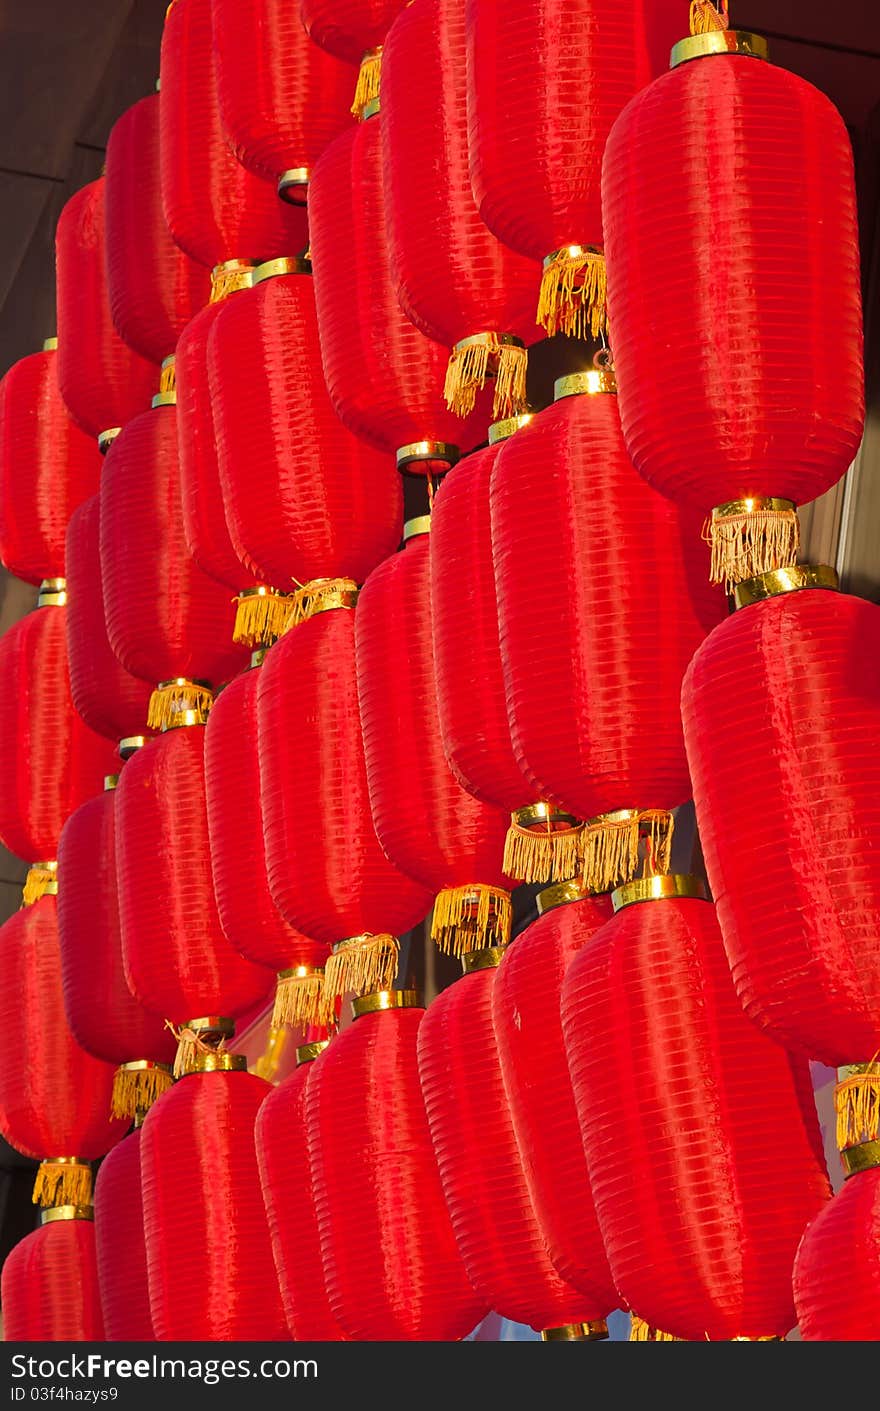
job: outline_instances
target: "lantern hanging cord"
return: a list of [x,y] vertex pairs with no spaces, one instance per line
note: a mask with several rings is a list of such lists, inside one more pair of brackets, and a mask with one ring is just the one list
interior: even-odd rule
[[719,31],[726,31],[729,27],[729,5],[728,0],[719,0],[719,4],[713,3],[709,0],[692,0],[690,7],[690,29],[691,35],[699,35]]

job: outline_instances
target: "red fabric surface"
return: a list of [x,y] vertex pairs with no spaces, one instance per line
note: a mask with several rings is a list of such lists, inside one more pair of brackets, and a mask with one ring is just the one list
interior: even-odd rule
[[[778,496],[806,503],[835,483],[852,460],[861,438],[864,413],[859,258],[851,147],[842,119],[828,98],[794,74],[749,57],[721,55],[680,65],[632,101],[612,130],[604,157],[603,190],[610,328],[620,386],[621,417],[629,450],[640,473],[662,492],[706,509],[748,495]],[[829,357],[826,330],[829,309],[834,311],[834,355]]]
[[487,1311],[485,1301],[470,1286],[455,1240],[440,1181],[418,1079],[417,1037],[424,1010],[410,1009],[366,1014],[340,1034],[311,1066],[305,1106],[312,1181],[328,1297],[333,1314],[348,1338],[360,1341],[449,1341],[464,1338]]
[[808,1227],[800,1246],[794,1268],[794,1293],[801,1336],[806,1341],[850,1341],[877,1342],[880,1338],[880,1168],[872,1168],[851,1178]]
[[221,117],[226,137],[239,161],[256,175],[276,181],[285,170],[311,168],[323,150],[350,121],[352,78],[350,69],[309,42],[295,4],[288,0],[211,0],[216,78]]
[[221,123],[212,41],[211,0],[177,0],[167,15],[163,32],[160,63],[160,159],[163,212],[175,242],[193,258],[209,268],[231,259],[260,260],[296,253],[308,242],[305,211],[281,203],[270,186],[242,167],[227,144]]
[[618,1306],[619,1301],[606,1258],[596,1214],[567,1063],[560,1014],[561,987],[568,965],[612,914],[608,897],[590,897],[558,907],[536,920],[514,941],[497,971],[492,994],[492,1015],[499,1062],[529,1196],[550,1257],[564,1279],[585,1294],[599,1318]]
[[356,639],[358,692],[373,821],[382,846],[398,867],[435,893],[445,888],[478,884],[497,887],[509,886],[501,870],[508,816],[475,799],[461,788],[446,761],[437,724],[438,706],[433,660],[428,541],[421,535],[374,571],[361,593],[356,613]]
[[148,406],[158,387],[159,368],[126,346],[113,325],[106,281],[105,177],[80,188],[66,203],[58,220],[55,237],[57,322],[58,326],[57,377],[61,396],[75,422],[91,436],[121,425]]
[[230,299],[215,322],[208,346],[208,363],[222,492],[233,546],[242,562],[254,562],[265,580],[282,589],[318,577],[348,576],[361,583],[371,569],[397,546],[402,528],[403,493],[394,462],[361,442],[341,424],[333,409],[322,372],[312,280],[308,275],[276,276]]
[[234,609],[229,592],[202,572],[189,555],[185,544],[178,467],[178,435],[174,407],[163,406],[147,412],[130,423],[109,449],[101,482],[101,568],[108,637],[124,668],[154,684],[179,676],[203,679],[215,685],[231,676],[248,660],[245,649],[232,643]]
[[340,609],[322,612],[292,628],[271,650],[260,671],[257,699],[259,753],[269,882],[276,904],[294,925],[327,944],[368,932],[400,934],[419,922],[431,906],[431,896],[401,873],[383,851],[373,825],[358,707],[355,656],[355,612]]
[[25,357],[13,365],[0,382],[0,560],[12,575],[30,583],[65,575],[65,534],[72,511],[98,488],[101,461],[98,447],[72,420],[58,392],[56,351],[42,351]]
[[94,1199],[95,1221],[94,1229],[99,1289],[106,1339],[110,1341],[154,1341],[149,1295],[141,1182],[140,1151],[141,1132],[136,1129],[118,1144],[101,1165],[96,1182]]
[[301,0],[299,7],[302,22],[313,41],[328,51],[353,64],[358,64],[366,51],[381,45],[393,20],[405,4],[405,0]]
[[707,585],[707,551],[700,539],[700,520],[694,512],[677,510],[640,480],[629,461],[621,434],[616,397],[601,393],[564,397],[505,442],[493,470],[490,490],[493,555],[509,718],[515,754],[534,791],[586,819],[621,808],[672,808],[691,795],[679,711],[680,682],[691,656],[708,629],[727,612],[722,590]]
[[277,1276],[290,1335],[298,1341],[339,1341],[346,1340],[330,1308],[326,1289],[308,1151],[305,1096],[311,1063],[301,1065],[266,1098],[257,1117],[255,1132],[258,1163]]
[[235,951],[223,934],[214,894],[205,803],[204,728],[194,727],[174,729],[148,742],[124,766],[115,797],[117,875],[124,962],[129,986],[140,1003],[178,1024],[204,1015],[235,1016],[243,1014],[269,992],[274,977],[269,970],[249,963]]
[[66,1342],[103,1342],[104,1336],[95,1255],[95,1231],[91,1221],[74,1220],[51,1223],[26,1236],[10,1253],[3,1266],[0,1294],[3,1310],[5,1340],[43,1343]]
[[104,774],[114,771],[119,763],[112,744],[89,729],[75,712],[69,684],[64,606],[47,605],[18,620],[0,638],[0,842],[27,863],[55,859],[61,829],[70,811],[102,788]]
[[693,898],[633,904],[617,914],[572,961],[563,985],[562,1016],[568,1060],[598,1218],[613,1278],[626,1305],[652,1326],[688,1340],[784,1336],[795,1323],[790,1271],[800,1235],[829,1195],[808,1067],[762,1034],[744,1014],[732,987],[713,906]]
[[254,1141],[254,1123],[261,1103],[271,1089],[264,1080],[242,1071],[188,1075],[152,1107],[141,1130],[142,1193],[152,1321],[158,1341],[285,1341],[288,1336],[272,1258],[268,1227],[261,1194]]
[[0,972],[4,976],[0,994],[0,1132],[21,1153],[40,1159],[63,1156],[92,1160],[102,1155],[125,1134],[128,1123],[109,1118],[114,1069],[77,1046],[64,1012],[56,898],[47,894],[32,905],[13,914],[0,928]]
[[105,203],[108,295],[114,324],[124,340],[141,355],[157,363],[172,353],[182,329],[209,298],[210,279],[203,266],[190,259],[172,240],[164,217],[160,185],[159,94],[152,94],[132,106],[114,124],[107,145]]
[[683,684],[682,710],[703,851],[735,984],[747,1012],[781,1042],[832,1065],[871,1060],[880,1046],[880,771],[876,748],[880,717],[880,608],[861,599],[822,590],[788,593],[740,610],[713,632],[697,654]]
[[504,1087],[501,1062],[492,1024],[492,1007],[496,970],[493,966],[463,976],[433,1001],[419,1030],[418,1062],[421,1087],[442,1182],[458,1246],[470,1279],[483,1301],[497,1313],[540,1330],[601,1317],[608,1311],[607,1299],[588,1297],[566,1282],[552,1266],[531,1200]]

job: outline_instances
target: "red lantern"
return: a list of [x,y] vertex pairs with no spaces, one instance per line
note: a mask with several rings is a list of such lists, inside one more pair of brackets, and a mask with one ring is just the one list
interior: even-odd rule
[[150,1309],[141,1183],[140,1130],[136,1129],[116,1146],[101,1165],[95,1185],[95,1238],[99,1289],[106,1336],[109,1341],[154,1341],[154,1335]]
[[104,177],[83,187],[64,205],[56,230],[56,293],[58,328],[57,376],[60,392],[70,414],[84,431],[97,438],[102,446],[132,417],[147,407],[160,379],[158,367],[129,348],[117,333],[112,320],[106,280],[105,185]]
[[585,0],[574,6],[562,0],[522,0],[514,5],[498,5],[492,0],[467,0],[468,60],[468,123],[471,174],[475,199],[488,228],[511,249],[545,265],[537,318],[548,332],[597,337],[605,322],[605,280],[600,189],[602,155],[611,126],[629,100],[667,66],[671,46],[680,35],[683,0],[639,0],[623,5],[616,0]]
[[837,576],[830,569],[797,568],[766,576],[736,589],[741,609],[715,629],[697,653],[684,682],[682,710],[703,852],[734,981],[747,1013],[784,1045],[832,1065],[868,1060],[880,1049],[880,774],[875,745],[880,718],[880,610],[875,604],[831,591]]
[[294,4],[281,0],[212,0],[215,67],[221,117],[228,140],[240,162],[250,171],[277,184],[278,195],[297,204],[305,201],[313,166],[323,150],[350,121],[348,110],[351,80],[348,68],[310,43]]
[[95,1256],[95,1239],[91,1210],[73,1206],[65,1206],[44,1212],[52,1220],[26,1237],[11,1251],[3,1266],[1,1293],[3,1311],[4,1339],[8,1342],[103,1342],[104,1335]]
[[530,1200],[552,1261],[564,1279],[586,1296],[594,1316],[603,1316],[618,1305],[616,1290],[608,1267],[594,1205],[566,1057],[560,1015],[561,988],[568,965],[612,914],[608,898],[587,896],[579,884],[568,882],[538,894],[539,918],[509,946],[496,974],[492,997],[493,1021],[499,1062]]
[[312,1067],[306,1093],[306,1119],[313,1190],[328,1296],[332,1313],[348,1338],[359,1341],[452,1341],[466,1336],[486,1312],[485,1302],[473,1291],[461,1261],[443,1195],[418,1080],[417,1037],[424,1010],[414,992],[391,991],[354,1001],[357,1021],[337,1037]]
[[596,1208],[614,1281],[627,1305],[651,1325],[688,1340],[770,1340],[784,1336],[794,1323],[790,1270],[801,1232],[830,1194],[807,1067],[762,1034],[743,1013],[731,984],[714,911],[696,879],[668,875],[631,882],[614,895],[616,914],[570,964],[563,987],[562,1014],[568,1060]]
[[266,1098],[257,1117],[255,1132],[258,1163],[276,1270],[288,1326],[291,1336],[299,1342],[332,1342],[346,1340],[331,1311],[327,1296],[309,1160],[306,1126],[306,1088],[311,1063],[327,1045],[325,1040],[305,1045],[297,1050],[297,1069]]
[[[603,891],[637,870],[640,830],[652,832],[655,871],[667,869],[670,838],[669,810],[689,799],[690,787],[679,712],[681,678],[695,649],[726,608],[721,592],[705,584],[697,516],[680,510],[644,484],[634,472],[622,439],[612,374],[601,369],[558,380],[556,402],[504,444],[492,471],[490,496],[493,556],[510,731],[517,762],[535,794],[588,821],[584,836],[586,880],[592,890]],[[556,585],[552,600],[535,585]]]
[[468,414],[487,378],[495,377],[494,416],[504,418],[525,409],[526,341],[533,341],[535,265],[502,246],[482,222],[473,197],[468,170],[465,0],[415,0],[398,17],[384,46],[382,61],[383,140],[388,211],[388,235],[401,308],[422,332],[452,349],[445,387],[447,405],[458,414]]
[[47,339],[41,352],[27,356],[12,366],[0,382],[0,560],[12,575],[33,584],[65,574],[65,532],[73,509],[97,489],[100,469],[100,454],[93,442],[71,420],[57,387],[55,339]]
[[407,0],[301,0],[299,8],[303,25],[315,44],[351,64],[360,66],[355,93],[351,108],[352,113],[359,114],[364,106],[378,97],[382,47],[386,34]]
[[431,934],[441,947],[457,955],[509,939],[511,920],[509,885],[502,868],[506,817],[464,791],[448,768],[436,724],[438,712],[433,662],[428,540],[424,537],[431,520],[415,520],[408,523],[409,538],[405,550],[375,569],[361,593],[356,618],[358,693],[373,822],[383,849],[401,870],[436,894]]
[[265,1081],[245,1071],[246,1059],[229,1053],[202,1056],[222,1067],[217,1071],[195,1071],[174,1087],[149,1113],[141,1132],[142,1197],[152,1320],[157,1341],[282,1341],[288,1337],[273,1265],[267,1222],[260,1191],[254,1140],[254,1123],[261,1104],[271,1089]]
[[[849,466],[861,440],[864,415],[858,233],[850,142],[842,119],[829,99],[797,75],[768,64],[764,38],[730,31],[687,38],[673,50],[673,69],[634,99],[613,127],[603,161],[603,207],[609,280],[608,301],[625,438],[637,470],[661,492],[712,514],[713,578],[729,584],[795,562],[799,543],[795,504],[810,501],[834,484]],[[834,349],[830,356],[824,329],[827,309],[834,310]],[[745,164],[733,155],[748,152]]]
[[486,1304],[503,1316],[541,1329],[547,1340],[592,1340],[608,1336],[604,1316],[610,1310],[607,1297],[589,1297],[569,1284],[551,1264],[542,1230],[532,1205],[504,1087],[502,1068],[492,1022],[492,1002],[496,970],[504,951],[499,946],[465,958],[465,976],[434,999],[419,1030],[418,1057],[421,1086],[443,1187],[458,1245],[471,1282]]

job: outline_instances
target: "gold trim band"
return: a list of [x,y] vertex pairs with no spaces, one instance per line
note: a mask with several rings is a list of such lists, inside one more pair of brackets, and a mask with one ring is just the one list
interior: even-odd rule
[[610,368],[594,368],[580,372],[566,375],[555,380],[554,385],[554,402],[576,395],[616,394],[617,390],[616,376]]
[[330,1041],[326,1040],[311,1042],[297,1047],[296,1052],[296,1063],[297,1067],[313,1061],[327,1048]]
[[279,177],[276,189],[280,199],[291,205],[304,205],[307,200],[307,190],[311,177],[311,170],[308,166],[284,170]]
[[735,585],[734,595],[736,610],[778,595],[808,589],[839,591],[839,578],[835,569],[827,565],[797,565],[765,572],[757,577],[745,580]]
[[537,915],[541,916],[558,907],[589,898],[590,892],[581,879],[571,879],[542,889],[536,896]]
[[702,879],[693,875],[673,874],[665,874],[634,879],[617,888],[612,894],[612,906],[615,914],[626,907],[633,904],[664,899],[691,898],[709,901],[706,885]]
[[59,576],[59,578],[50,578],[42,580],[39,586],[37,606],[42,607],[53,605],[62,606],[66,605],[68,598],[66,579]]
[[290,275],[311,275],[312,269],[310,261],[302,255],[287,257],[280,257],[261,263],[253,270],[252,283],[254,287],[271,278]]
[[422,440],[401,446],[396,451],[396,465],[398,470],[402,471],[411,465],[426,461],[440,461],[452,468],[460,458],[460,448],[452,443],[437,442]]
[[351,1002],[352,1015],[355,1020],[368,1014],[389,1010],[415,1008],[424,1008],[424,999],[418,990],[384,990],[354,998]]
[[136,736],[124,737],[119,740],[117,752],[122,760],[124,761],[131,757],[135,752],[146,744],[148,736],[142,735],[134,735]]
[[880,1166],[880,1140],[874,1140],[843,1149],[840,1154],[846,1180],[864,1171]]
[[238,1072],[247,1070],[247,1059],[245,1055],[230,1052],[225,1050],[215,1051],[207,1051],[197,1050],[193,1055],[190,1061],[187,1072],[183,1077],[198,1073],[221,1072]]
[[464,975],[485,969],[495,968],[500,965],[506,951],[507,945],[494,946],[466,953],[461,956],[462,969]]
[[42,351],[48,352],[57,350],[58,346],[58,339],[56,335],[43,340],[42,345]]
[[41,1210],[40,1215],[41,1226],[58,1221],[79,1220],[94,1221],[94,1210],[92,1206],[64,1205]]
[[562,1341],[587,1341],[604,1340],[608,1338],[607,1322],[603,1318],[582,1323],[569,1324],[543,1330],[541,1334],[541,1340],[545,1342]]
[[507,439],[517,431],[533,420],[533,413],[524,413],[516,416],[505,418],[490,425],[488,429],[488,441],[490,446]]
[[108,774],[103,777],[103,789],[105,793],[113,790],[118,786],[120,776],[117,772],[113,774]]
[[430,532],[431,528],[431,514],[418,516],[406,521],[403,528],[403,542],[406,543],[411,539],[425,534]]
[[764,60],[769,60],[769,46],[767,40],[762,36],[744,31],[730,30],[716,30],[702,34],[689,36],[676,43],[671,50],[670,69],[675,68],[684,63],[703,57],[719,54],[736,54]]
[[378,96],[373,98],[360,109],[360,120],[364,122],[379,114],[380,110],[380,97]]
[[121,434],[122,429],[121,425],[107,428],[98,434],[97,441],[99,451],[102,455],[106,454],[115,439]]
[[514,335],[504,333],[498,334],[482,332],[467,337],[455,343],[453,347],[455,352],[460,352],[470,347],[484,347],[490,338],[498,347],[506,347],[525,348],[525,341]]

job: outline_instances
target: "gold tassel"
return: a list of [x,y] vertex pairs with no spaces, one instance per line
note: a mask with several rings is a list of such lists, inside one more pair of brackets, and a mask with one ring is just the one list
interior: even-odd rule
[[710,0],[692,0],[690,7],[690,29],[691,35],[698,35],[718,31],[728,30],[729,25],[728,0],[720,0],[720,9]]
[[467,418],[474,409],[478,391],[482,390],[489,376],[495,378],[494,419],[510,418],[524,411],[526,407],[527,352],[521,340],[497,333],[482,333],[462,340],[453,347],[447,367],[444,390],[447,407],[456,415]]
[[324,995],[324,971],[310,966],[298,966],[278,974],[271,1025],[272,1029],[299,1028],[326,1023],[326,1003]]
[[509,893],[498,888],[481,885],[473,885],[443,889],[436,898],[432,917],[431,936],[442,952],[459,958],[474,951],[508,944],[510,939],[512,924],[512,907]]
[[93,1174],[90,1163],[71,1158],[57,1158],[42,1161],[38,1169],[31,1202],[45,1208],[66,1205],[87,1206],[92,1203]]
[[213,267],[211,274],[211,290],[209,298],[209,304],[221,302],[231,294],[245,288],[252,287],[254,266],[250,261],[231,260]]
[[880,1136],[880,1064],[874,1059],[860,1071],[853,1073],[837,1085],[835,1092],[836,1130],[838,1148],[842,1150],[862,1143],[877,1141]]
[[255,588],[245,590],[235,598],[236,612],[233,634],[233,641],[247,646],[252,649],[267,647],[273,644],[284,632],[290,612],[290,596],[270,587],[261,584]]
[[382,46],[366,51],[363,56],[359,69],[355,92],[350,111],[354,117],[361,117],[364,107],[380,97],[380,81]]
[[111,1100],[111,1115],[115,1118],[123,1119],[146,1113],[157,1099],[173,1085],[173,1075],[170,1066],[145,1060],[118,1066],[115,1072]]
[[57,895],[58,887],[56,861],[34,863],[28,870],[22,893],[22,907],[31,906],[43,896],[48,894]]
[[644,838],[646,847],[646,867],[649,874],[666,874],[669,870],[674,821],[672,815],[666,810],[620,810],[586,822],[583,835],[584,884],[591,892],[602,893],[634,878],[639,870],[640,841]]
[[173,1066],[173,1076],[176,1080],[194,1071],[194,1060],[198,1053],[219,1053],[226,1051],[226,1041],[225,1036],[216,1037],[216,1031],[206,1031],[212,1034],[211,1042],[206,1042],[200,1031],[187,1025],[178,1028],[166,1019],[166,1027],[173,1033],[178,1045]]
[[176,393],[176,365],[174,356],[173,355],[163,360],[161,367],[159,386],[159,394],[165,394]]
[[606,267],[604,254],[596,248],[572,245],[555,252],[544,260],[536,321],[552,336],[559,331],[570,337],[598,339],[606,329]]
[[800,545],[800,527],[797,512],[793,505],[787,508],[767,508],[767,502],[756,500],[754,509],[745,508],[750,502],[737,502],[717,508],[704,526],[703,538],[711,547],[710,582],[723,584],[729,594],[738,583],[770,571],[795,565]]
[[632,1315],[632,1325],[629,1340],[654,1342],[661,1341],[678,1341],[683,1340],[673,1335],[652,1327],[636,1315]]
[[171,681],[161,683],[152,693],[149,704],[147,723],[149,729],[163,731],[179,727],[205,723],[213,701],[213,693],[206,685],[184,678],[177,678]]
[[281,635],[320,612],[340,608],[352,609],[356,606],[359,590],[356,582],[348,578],[318,578],[299,586],[287,599],[286,616]]
[[502,869],[505,875],[527,883],[545,883],[571,880],[580,872],[583,861],[583,824],[545,804],[513,812],[505,841]]
[[335,1014],[335,1002],[347,994],[360,995],[391,989],[396,975],[399,955],[399,942],[393,935],[385,933],[375,935],[365,934],[338,942],[326,962],[324,994],[326,1019]]

